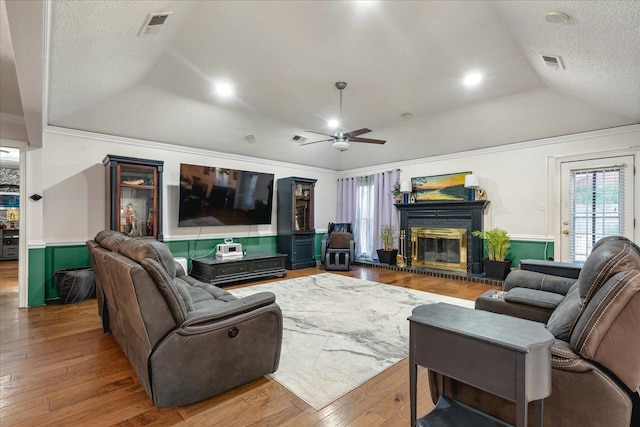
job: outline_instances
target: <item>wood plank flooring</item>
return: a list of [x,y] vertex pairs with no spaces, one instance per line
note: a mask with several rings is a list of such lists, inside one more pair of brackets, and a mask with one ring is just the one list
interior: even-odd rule
[[[70,305],[50,304],[44,307],[18,309],[17,284],[17,261],[1,261],[0,267],[0,426],[7,426],[232,426],[350,426],[409,426],[408,359],[403,360],[318,412],[276,382],[266,377],[223,394],[191,405],[159,409],[154,406],[140,384],[128,361],[111,336],[103,334],[95,300]],[[351,271],[335,273],[379,282],[473,300],[492,286],[380,269],[356,267]],[[428,394],[426,372],[420,369],[419,413],[424,414],[433,407]],[[287,279],[325,272],[317,268],[288,271]],[[265,283],[282,279],[269,279],[246,284]]]

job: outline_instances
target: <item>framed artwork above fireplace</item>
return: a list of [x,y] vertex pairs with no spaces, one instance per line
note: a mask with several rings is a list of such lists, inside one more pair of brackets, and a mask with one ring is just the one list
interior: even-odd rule
[[416,202],[431,201],[462,201],[469,200],[469,190],[464,187],[465,180],[465,176],[471,174],[471,171],[448,174],[411,178],[413,196]]

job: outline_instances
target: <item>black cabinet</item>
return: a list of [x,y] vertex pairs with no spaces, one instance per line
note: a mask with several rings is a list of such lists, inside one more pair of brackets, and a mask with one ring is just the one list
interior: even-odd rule
[[0,260],[13,260],[18,259],[19,241],[19,229],[5,229],[0,231]]
[[277,242],[278,252],[288,255],[285,261],[285,267],[290,270],[316,266],[315,256],[314,200],[314,190],[316,179],[289,177],[277,180]]
[[285,254],[253,253],[242,257],[223,259],[225,258],[211,257],[196,258],[192,260],[193,269],[190,275],[199,280],[215,285],[220,286],[224,284],[272,276],[286,277],[286,272],[284,266]]
[[108,229],[119,231],[131,237],[152,238],[162,241],[162,183],[163,161],[159,161],[118,156],[107,155],[102,163],[106,166],[107,224]]

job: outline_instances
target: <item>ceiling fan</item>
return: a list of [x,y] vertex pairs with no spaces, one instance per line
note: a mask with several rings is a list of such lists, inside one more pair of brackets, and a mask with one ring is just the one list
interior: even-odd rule
[[343,132],[342,127],[342,91],[346,88],[347,84],[346,82],[336,82],[335,85],[340,92],[340,128],[333,135],[314,131],[304,131],[306,132],[318,134],[330,137],[330,138],[321,140],[302,143],[299,145],[307,145],[322,142],[331,141],[334,148],[340,151],[345,151],[349,148],[350,142],[357,142],[379,144],[383,144],[387,141],[368,138],[362,138],[358,136],[372,131],[368,128],[364,128],[348,132]]

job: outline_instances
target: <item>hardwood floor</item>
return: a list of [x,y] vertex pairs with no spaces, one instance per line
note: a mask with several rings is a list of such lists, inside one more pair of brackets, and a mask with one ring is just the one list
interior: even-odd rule
[[[273,380],[265,377],[221,395],[187,406],[157,409],[141,387],[128,361],[111,336],[103,334],[95,300],[70,305],[52,304],[42,307],[18,309],[17,282],[17,261],[2,261],[0,267],[0,426],[140,426],[144,425],[171,426],[409,426],[409,403],[408,362],[406,358],[318,412]],[[336,273],[379,282],[462,298],[473,299],[492,286],[380,269],[354,267],[353,271]],[[424,414],[433,407],[427,391],[426,371],[420,369],[419,413]],[[317,268],[288,271],[287,279],[325,272]],[[270,279],[252,282],[246,285],[282,280]]]

